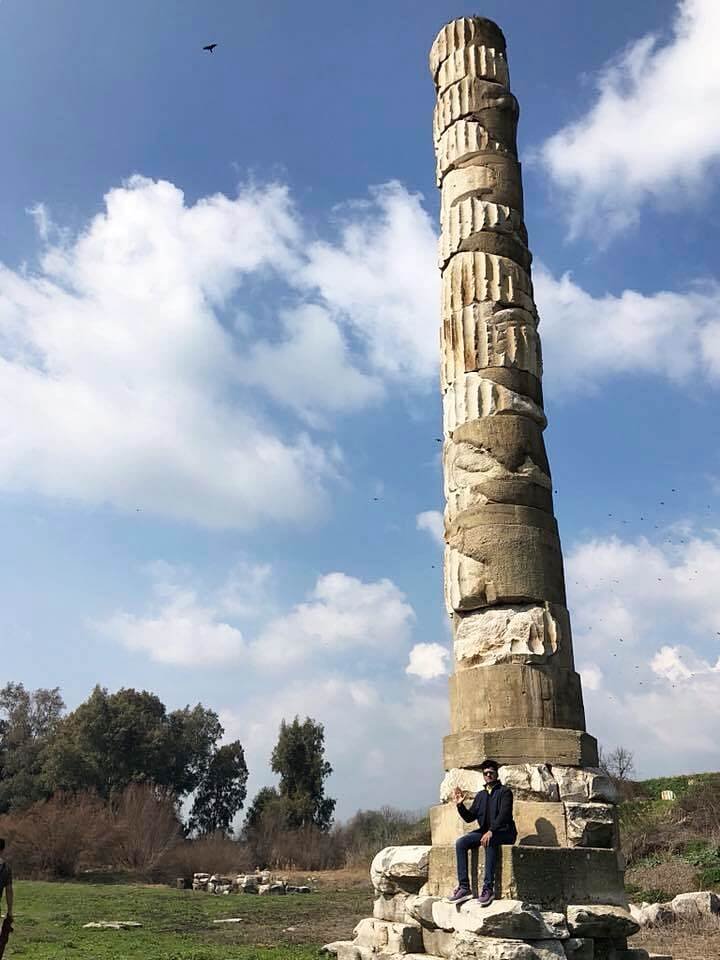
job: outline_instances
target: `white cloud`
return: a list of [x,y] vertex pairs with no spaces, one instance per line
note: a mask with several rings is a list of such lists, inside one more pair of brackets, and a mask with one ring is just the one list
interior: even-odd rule
[[410,651],[408,664],[405,672],[410,675],[414,675],[424,680],[432,679],[448,674],[447,662],[449,658],[449,650],[437,643],[421,643],[415,645]]
[[710,189],[709,174],[720,156],[720,66],[715,43],[720,30],[720,5],[714,0],[681,0],[676,11],[672,38],[665,44],[655,35],[642,36],[608,64],[597,77],[597,98],[585,116],[558,131],[541,146],[540,155],[553,180],[570,195],[572,232],[588,227],[601,236],[626,227],[637,219],[640,207],[651,196],[667,207],[683,207],[691,193]]
[[279,344],[261,341],[253,345],[239,372],[244,382],[260,386],[279,404],[295,408],[312,427],[328,426],[327,412],[349,412],[361,409],[383,397],[383,384],[378,377],[369,375],[356,368],[351,358],[341,330],[326,308],[314,304],[306,304],[282,313],[285,338]]
[[436,377],[438,362],[437,333],[439,302],[439,278],[437,266],[437,233],[419,195],[409,193],[400,183],[392,182],[372,189],[370,202],[347,204],[341,212],[341,235],[338,243],[316,242],[307,251],[307,262],[299,275],[310,287],[317,290],[328,308],[344,320],[367,347],[370,362],[377,371],[391,377],[421,379]]
[[215,589],[202,590],[193,583],[189,573],[160,562],[147,569],[153,580],[153,600],[150,611],[142,617],[122,610],[93,625],[101,634],[131,650],[145,652],[154,661],[185,666],[203,665],[209,666],[242,661],[254,667],[293,668],[319,655],[324,659],[369,648],[383,658],[400,653],[409,639],[415,613],[400,590],[388,578],[368,583],[337,571],[319,577],[308,598],[257,629],[252,640],[245,639],[249,630],[240,628],[244,620],[257,620],[264,610],[272,609],[273,599],[269,592],[270,568],[242,561],[231,570],[225,582]]
[[145,653],[155,662],[188,667],[206,667],[239,661],[247,650],[241,630],[217,619],[217,612],[214,608],[203,606],[194,591],[176,587],[153,616],[139,617],[123,612],[117,613],[106,620],[96,624],[97,629],[108,638],[123,645],[129,650]]
[[603,681],[603,673],[597,665],[591,663],[587,663],[578,666],[578,670],[581,674],[584,688],[595,691],[601,688]]
[[440,511],[425,511],[418,514],[416,518],[416,525],[418,530],[423,530],[430,534],[434,541],[441,546],[444,544],[444,525],[443,516]]
[[395,651],[407,642],[415,616],[412,608],[396,585],[388,578],[366,583],[340,572],[334,572],[319,578],[307,602],[299,603],[287,614],[274,619],[260,634],[253,644],[253,653],[258,662],[273,666],[297,663],[317,653],[326,655],[354,649],[371,648],[382,651]]
[[242,191],[234,201],[218,194],[187,206],[181,191],[171,184],[137,177],[106,195],[106,207],[74,241],[47,247],[37,274],[17,273],[0,266],[0,486],[12,490],[31,490],[47,496],[143,509],[212,526],[247,526],[268,518],[298,520],[316,510],[333,467],[326,453],[303,435],[288,440],[234,397],[236,346],[215,316],[248,275],[274,268],[291,269],[300,233],[286,189],[276,186]]
[[16,272],[0,265],[0,427],[0,488],[154,513],[213,527],[247,527],[268,520],[301,520],[313,515],[324,501],[342,455],[334,446],[329,451],[265,413],[268,398],[300,417],[312,428],[329,428],[333,416],[357,411],[384,398],[384,381],[396,379],[426,387],[437,366],[437,279],[435,230],[419,198],[394,182],[371,190],[368,201],[348,203],[339,212],[334,240],[314,240],[284,186],[244,186],[234,200],[218,194],[189,204],[175,185],[137,176],[106,194],[105,207],[77,237],[55,224],[42,202],[31,209],[43,248],[36,272]]
[[578,663],[583,680],[588,716],[588,729],[607,746],[622,744],[634,750],[640,773],[708,768],[715,762],[716,745],[720,736],[720,596],[715,586],[720,575],[720,530],[665,538],[659,545],[642,538],[629,542],[616,538],[598,539],[577,545],[567,556],[568,583]]
[[613,375],[643,373],[659,375],[675,382],[690,384],[701,378],[720,382],[720,285],[714,283],[681,293],[662,291],[647,295],[631,290],[594,297],[573,281],[568,273],[557,280],[542,264],[534,270],[534,288],[542,323],[541,330],[546,366],[552,372],[547,382],[549,393],[594,388]]

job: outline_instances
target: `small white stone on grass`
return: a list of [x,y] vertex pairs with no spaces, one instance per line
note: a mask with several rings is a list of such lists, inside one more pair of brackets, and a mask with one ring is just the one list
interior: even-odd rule
[[115,929],[113,930],[128,929],[142,927],[142,923],[133,921],[100,921],[96,922],[90,922],[83,925],[83,929]]

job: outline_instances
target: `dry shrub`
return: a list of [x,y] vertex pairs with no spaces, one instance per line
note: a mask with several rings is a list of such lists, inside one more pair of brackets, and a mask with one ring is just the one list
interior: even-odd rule
[[114,837],[112,818],[109,809],[96,795],[89,793],[75,795],[59,793],[48,800],[35,803],[26,810],[4,816],[0,828],[8,841],[14,870],[17,876],[73,878],[81,867],[96,866],[106,861],[111,854]]
[[418,844],[430,844],[430,833],[429,818],[409,811],[404,811],[387,806],[375,810],[359,811],[343,825],[336,829],[345,850],[345,866],[368,866],[377,852],[389,845]]
[[703,839],[720,846],[720,781],[702,781],[693,785],[678,802],[676,815],[683,824],[691,825],[695,833]]
[[680,921],[661,926],[644,928],[629,941],[629,946],[635,948],[644,948],[650,952],[685,958],[685,960],[720,960],[720,918],[712,916],[705,916],[691,921]]
[[341,866],[344,861],[344,848],[335,832],[329,833],[311,825],[293,830],[285,830],[275,841],[269,853],[267,865],[281,870],[326,870]]
[[252,870],[257,865],[253,862],[252,854],[247,845],[231,839],[221,833],[190,840],[186,840],[173,846],[159,861],[156,868],[153,872],[154,876],[166,878],[177,877],[189,877],[198,872],[217,873],[223,875],[234,875]]
[[699,878],[697,869],[685,860],[675,857],[656,863],[641,864],[630,868],[626,874],[626,882],[629,887],[638,889],[643,897],[646,893],[655,901],[666,901],[681,893],[691,892],[699,888]]
[[148,783],[128,785],[114,805],[114,865],[126,869],[143,872],[153,870],[168,853],[182,840],[182,827],[178,816],[176,799],[172,791]]

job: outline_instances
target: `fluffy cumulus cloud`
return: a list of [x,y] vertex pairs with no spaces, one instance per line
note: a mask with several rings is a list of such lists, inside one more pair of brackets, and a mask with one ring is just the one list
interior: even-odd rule
[[358,337],[366,344],[372,364],[379,371],[391,377],[427,378],[436,376],[438,363],[437,340],[439,285],[437,266],[437,233],[419,194],[410,194],[401,183],[392,182],[373,189],[369,202],[349,204],[339,211],[341,231],[338,243],[316,242],[308,249],[308,261],[300,274],[309,286],[318,290],[325,303],[347,321]]
[[176,186],[137,177],[106,195],[106,210],[95,217],[80,236],[46,246],[36,273],[0,270],[0,486],[12,490],[30,490],[48,496],[145,509],[213,526],[245,526],[265,518],[294,519],[310,514],[334,467],[327,453],[301,433],[287,436],[235,399],[237,346],[218,320],[218,314],[249,275],[272,268],[291,269],[300,235],[285,188],[246,189],[234,200],[214,195],[189,206]]
[[720,531],[690,532],[666,536],[657,544],[643,538],[627,541],[614,537],[581,543],[567,556],[568,584],[574,624],[576,657],[583,677],[590,729],[608,746],[621,744],[635,750],[641,773],[673,768],[698,770],[712,767],[720,730],[720,598],[716,586],[720,572]]
[[641,372],[658,375],[677,383],[689,383],[701,379],[720,382],[720,284],[707,283],[684,292],[660,291],[646,295],[630,290],[593,297],[567,274],[558,279],[541,263],[533,274],[536,299],[542,320],[541,332],[546,365],[553,370],[548,382],[548,392],[574,391],[579,388],[592,389],[614,375]]
[[271,571],[269,566],[240,561],[232,568],[224,582],[217,589],[204,591],[194,583],[190,572],[161,561],[149,566],[146,571],[152,582],[152,600],[146,613],[142,615],[119,611],[92,625],[98,633],[131,651],[144,654],[155,662],[185,667],[210,667],[237,662],[248,657],[248,645],[238,623],[252,621],[261,612]]
[[416,518],[416,523],[417,529],[427,532],[438,545],[443,545],[444,541],[444,527],[443,516],[441,512],[432,510],[419,513]]
[[253,644],[254,657],[261,663],[276,665],[296,663],[318,653],[325,655],[363,648],[395,652],[408,641],[414,617],[413,609],[397,586],[389,579],[366,583],[340,572],[335,572],[320,577],[306,602],[296,605],[290,612],[271,621]]
[[311,427],[326,427],[330,425],[327,414],[357,411],[380,399],[383,394],[383,383],[379,377],[366,373],[353,364],[345,339],[331,313],[318,304],[304,304],[281,313],[283,337],[279,344],[263,340],[254,343],[238,367],[238,373],[246,383],[256,385],[266,391],[276,403],[295,409]]
[[410,652],[406,673],[410,675],[414,675],[423,680],[429,680],[448,674],[449,650],[437,643],[421,643],[415,645]]
[[188,572],[158,563],[148,571],[153,581],[153,595],[148,611],[141,615],[121,610],[93,625],[98,632],[130,650],[145,653],[154,661],[182,666],[210,666],[243,662],[255,668],[268,668],[274,671],[297,667],[318,658],[334,658],[370,649],[384,661],[404,654],[416,616],[399,588],[387,578],[368,583],[338,571],[319,577],[307,599],[263,624],[257,622],[262,611],[273,610],[274,600],[269,584],[272,571],[266,566],[241,563],[219,587],[200,589]]
[[0,488],[152,512],[211,526],[245,527],[267,519],[294,520],[313,514],[337,470],[337,454],[303,431],[330,426],[332,416],[356,411],[381,400],[387,380],[409,376],[423,383],[437,363],[435,340],[437,279],[433,268],[434,230],[419,198],[395,183],[373,190],[368,201],[347,205],[334,227],[325,226],[335,241],[315,241],[284,186],[243,186],[234,200],[219,194],[188,203],[178,187],[137,176],[106,194],[105,207],[77,237],[56,226],[42,203],[31,210],[43,248],[35,270],[0,269]]
[[654,34],[641,37],[605,66],[597,78],[597,93],[588,113],[551,136],[541,147],[540,156],[551,177],[569,196],[573,232],[595,225],[601,217],[604,230],[620,230],[637,219],[640,205],[649,197],[657,198],[665,205],[682,206],[695,191],[708,190],[708,173],[720,156],[720,69],[715,42],[720,31],[720,5],[714,0],[681,0],[676,9],[671,39],[666,42]]

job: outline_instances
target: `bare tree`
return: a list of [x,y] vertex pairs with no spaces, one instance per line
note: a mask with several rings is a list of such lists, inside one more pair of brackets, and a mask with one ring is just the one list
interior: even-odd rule
[[635,772],[634,756],[633,752],[622,746],[617,746],[608,752],[605,751],[603,747],[599,747],[599,767],[603,770],[614,780],[624,782],[631,780]]

